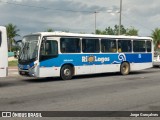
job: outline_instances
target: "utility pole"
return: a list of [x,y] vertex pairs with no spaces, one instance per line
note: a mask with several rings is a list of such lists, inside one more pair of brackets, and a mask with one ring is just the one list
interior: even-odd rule
[[96,16],[97,12],[95,10],[94,14],[95,12],[95,35],[96,33]]
[[121,35],[121,23],[122,11],[122,0],[120,0],[120,6],[119,19],[119,30],[118,34]]

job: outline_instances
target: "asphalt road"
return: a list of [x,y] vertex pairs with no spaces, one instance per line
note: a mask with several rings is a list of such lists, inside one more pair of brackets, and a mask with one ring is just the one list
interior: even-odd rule
[[39,79],[28,77],[23,77],[16,75],[18,74],[13,74],[9,73],[9,77],[5,78],[0,78],[0,111],[160,111],[160,68],[151,68],[143,71],[135,72],[125,76],[123,76],[117,73],[92,75],[74,77],[72,80],[68,80],[64,81],[57,78],[44,78]]

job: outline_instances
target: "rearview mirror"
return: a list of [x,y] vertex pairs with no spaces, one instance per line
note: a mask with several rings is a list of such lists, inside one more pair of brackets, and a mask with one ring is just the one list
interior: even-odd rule
[[16,40],[16,46],[20,48],[22,48],[22,40],[18,40],[17,42]]

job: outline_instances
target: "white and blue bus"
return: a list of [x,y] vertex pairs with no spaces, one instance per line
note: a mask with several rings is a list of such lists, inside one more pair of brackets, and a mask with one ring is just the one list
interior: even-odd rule
[[153,43],[152,38],[148,37],[126,36],[97,35],[91,34],[80,34],[60,32],[39,32],[41,33],[36,33],[24,36],[22,43],[23,46],[21,50],[18,62],[18,66],[20,75],[25,75],[27,74],[31,76],[40,77],[60,77],[65,80],[66,79],[70,79],[74,76],[79,75],[92,74],[114,72],[119,72],[124,75],[130,74],[128,72],[140,70],[152,67],[153,53]]
[[2,26],[0,26],[0,77],[6,77],[8,74],[8,48],[7,39],[7,35],[6,28]]

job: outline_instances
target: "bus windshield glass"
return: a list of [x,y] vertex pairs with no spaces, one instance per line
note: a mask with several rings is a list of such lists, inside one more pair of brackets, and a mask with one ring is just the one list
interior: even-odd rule
[[19,61],[23,62],[27,62],[34,61],[36,58],[37,60],[38,52],[38,41],[40,37],[39,35],[36,35],[32,36],[27,36],[23,38],[22,42],[22,46],[19,58]]

